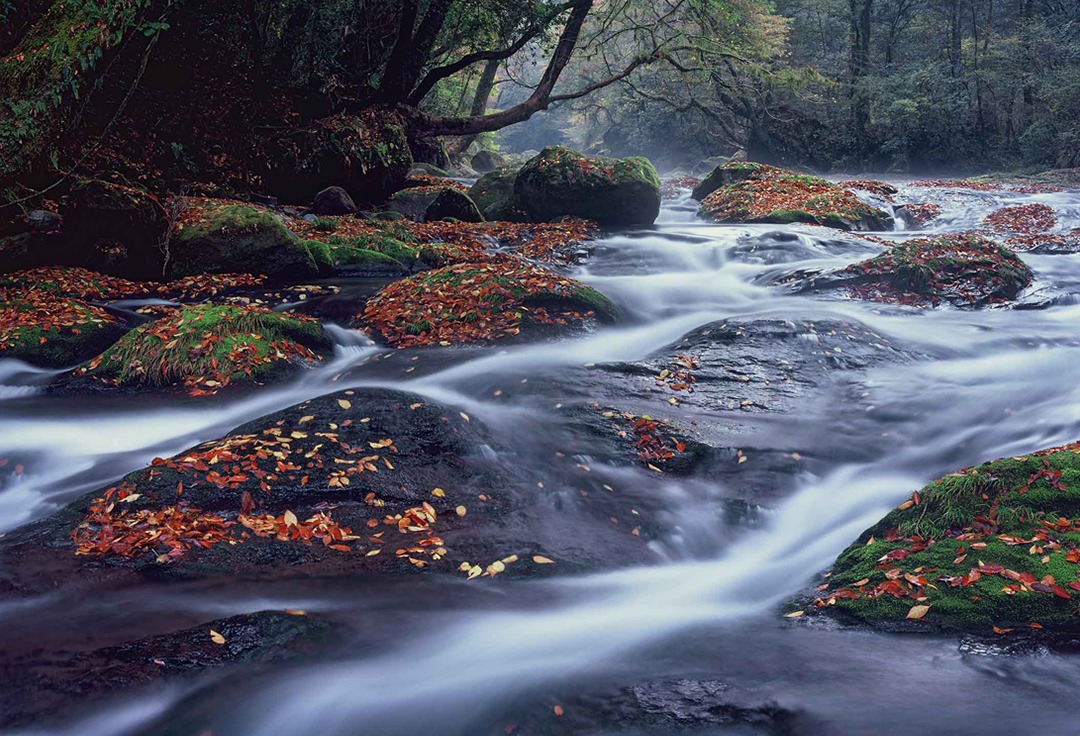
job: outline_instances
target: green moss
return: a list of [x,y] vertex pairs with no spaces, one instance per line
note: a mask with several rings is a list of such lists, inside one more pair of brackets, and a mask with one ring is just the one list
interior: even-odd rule
[[273,277],[303,278],[329,272],[333,262],[326,245],[310,240],[304,241],[288,230],[280,220],[270,213],[251,206],[238,204],[201,209],[196,222],[185,226],[173,235],[170,245],[169,278],[208,273],[244,273],[263,274]]
[[468,195],[473,201],[481,212],[485,212],[488,208],[510,200],[514,194],[514,185],[518,171],[518,167],[506,166],[494,170],[480,177],[468,191]]
[[100,309],[78,300],[55,297],[44,291],[30,294],[19,288],[0,288],[0,358],[14,358],[41,367],[61,367],[75,365],[95,355],[119,339],[129,328]]
[[[1018,626],[1032,623],[1078,626],[1076,601],[1032,585],[1055,584],[1066,597],[1080,594],[1067,585],[1078,581],[1080,550],[1080,523],[1074,523],[1080,515],[1080,445],[1075,444],[1025,456],[1000,459],[950,475],[929,484],[859,537],[835,562],[827,591],[820,594],[825,601],[842,589],[854,591],[859,597],[850,600],[841,595],[831,607],[871,623],[903,620],[915,601],[912,597],[870,593],[894,570],[925,579],[925,584],[914,584],[900,576],[906,590],[921,590],[926,600],[917,602],[931,607],[926,620],[945,627],[986,631],[991,626]],[[891,553],[901,559],[883,559]]]
[[229,305],[198,305],[185,308],[175,314],[136,328],[80,371],[80,375],[103,379],[120,385],[129,384],[164,385],[187,379],[212,376],[221,384],[264,377],[288,365],[288,359],[300,353],[295,346],[326,350],[330,344],[317,320],[267,310]]

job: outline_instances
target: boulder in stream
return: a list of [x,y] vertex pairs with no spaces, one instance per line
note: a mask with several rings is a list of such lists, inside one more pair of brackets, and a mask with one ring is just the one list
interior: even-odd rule
[[533,220],[545,222],[569,215],[589,219],[607,226],[651,225],[659,213],[661,198],[659,177],[651,162],[643,157],[619,159],[587,156],[564,146],[549,146],[522,167],[516,178],[514,189],[522,207]]
[[20,288],[16,286],[0,286],[0,358],[15,358],[37,366],[55,368],[76,365],[92,357],[119,339],[131,328],[125,321],[104,309],[81,300],[54,295],[45,290]]
[[695,190],[695,198],[703,197],[699,215],[720,223],[807,223],[847,230],[891,230],[893,221],[889,214],[863,202],[850,191],[819,177],[798,174],[762,164],[738,162],[725,164],[710,174]]
[[982,236],[969,234],[914,239],[894,246],[880,255],[838,270],[795,277],[789,281],[798,291],[842,290],[853,297],[889,303],[935,306],[944,303],[967,307],[975,307],[1006,302],[1016,299],[1022,290],[1033,282],[1033,273],[1014,252]]
[[864,531],[838,558],[825,587],[807,603],[816,609],[848,620],[894,630],[1007,633],[1014,628],[1029,631],[1030,627],[1077,631],[1076,611],[1080,590],[1080,444],[1076,443],[1022,455],[1004,458],[952,473],[915,492],[874,526]]

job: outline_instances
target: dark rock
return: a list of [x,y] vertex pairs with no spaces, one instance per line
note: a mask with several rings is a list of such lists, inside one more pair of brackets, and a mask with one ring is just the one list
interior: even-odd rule
[[[286,661],[302,655],[309,656],[326,650],[334,640],[334,626],[310,615],[293,615],[279,611],[263,611],[208,622],[192,628],[138,639],[85,652],[55,651],[37,651],[6,659],[0,667],[0,677],[10,688],[0,707],[0,727],[9,728],[26,724],[37,719],[47,719],[65,710],[87,707],[89,701],[105,699],[122,690],[179,681],[193,680],[210,670],[228,667],[262,665]],[[211,629],[223,636],[224,644],[215,643],[210,636]]]
[[394,193],[386,203],[387,212],[395,213],[411,220],[420,221],[429,207],[441,193],[442,189],[429,186],[418,186],[400,190]]
[[408,141],[413,160],[420,164],[428,164],[443,171],[450,166],[450,159],[442,139],[438,137],[422,136],[415,136]]
[[471,158],[470,165],[473,169],[480,173],[486,173],[494,170],[502,166],[506,163],[505,157],[501,154],[491,150],[485,149],[480,151]]
[[451,188],[445,188],[438,195],[432,203],[424,210],[424,221],[429,222],[452,218],[462,222],[483,222],[484,218],[473,201],[466,194]]
[[522,206],[533,220],[547,222],[566,216],[576,216],[597,221],[603,225],[647,225],[654,222],[659,212],[661,199],[659,178],[651,163],[643,157],[616,159],[585,156],[571,149],[552,145],[525,164],[519,172],[515,184],[515,192]]
[[62,259],[52,264],[85,266],[99,272],[141,280],[160,278],[164,259],[163,243],[169,226],[163,206],[156,198],[144,191],[128,186],[97,180],[76,180],[63,203],[65,253]]
[[303,203],[312,201],[318,192],[330,186],[340,186],[350,193],[355,201],[361,204],[379,203],[401,186],[413,161],[405,134],[404,125],[395,113],[383,109],[369,108],[356,115],[339,115],[318,121],[305,128],[275,136],[265,143],[270,163],[265,178],[268,188],[277,196],[288,202]]
[[506,166],[490,172],[478,179],[467,193],[487,220],[494,221],[526,221],[529,216],[517,198],[514,189],[519,166]]
[[319,192],[314,199],[313,206],[314,211],[320,215],[345,215],[354,213],[357,208],[349,194],[342,188],[338,186],[331,186]]
[[27,222],[31,231],[40,232],[53,232],[59,229],[63,219],[60,215],[46,210],[32,210],[27,213]]

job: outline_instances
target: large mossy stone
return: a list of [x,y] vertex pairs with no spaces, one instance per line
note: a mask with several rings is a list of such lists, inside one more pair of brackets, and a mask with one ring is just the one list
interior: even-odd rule
[[[803,175],[761,164],[734,162],[721,166],[708,177],[709,186],[720,185],[703,199],[699,214],[717,223],[771,223],[780,224],[803,223],[848,230],[892,230],[893,217],[880,209],[864,203],[850,191],[819,177]],[[700,184],[695,191],[699,194],[704,190]]]
[[272,213],[247,205],[206,205],[196,204],[194,221],[180,226],[170,239],[167,272],[170,279],[209,273],[244,273],[261,274],[275,278],[305,278],[329,272],[333,266],[328,247],[324,243],[298,238]]
[[185,308],[151,323],[139,326],[78,371],[78,375],[98,379],[117,385],[165,385],[182,382],[189,387],[209,394],[229,383],[267,379],[300,362],[314,362],[320,353],[330,350],[331,343],[319,322],[311,317],[282,313],[255,307],[203,304]]
[[519,167],[515,166],[504,166],[489,172],[480,177],[468,191],[468,195],[482,213],[491,206],[511,200],[514,196],[514,189]]
[[133,279],[160,278],[164,258],[163,243],[169,227],[164,208],[157,198],[137,188],[105,181],[81,179],[75,181],[64,201],[63,215],[64,221],[63,255],[60,262],[44,265],[61,265],[84,266],[101,272]]
[[701,201],[718,189],[724,186],[728,186],[744,180],[755,178],[772,173],[779,173],[783,171],[768,165],[749,162],[730,162],[725,160],[710,171],[694,188],[692,192],[692,198]]
[[916,492],[874,526],[864,531],[837,559],[825,589],[818,593],[813,604],[822,610],[883,628],[944,629],[992,634],[993,628],[1027,627],[1032,624],[1080,630],[1076,612],[1080,589],[1080,444],[1074,443],[1020,456],[1012,456],[947,475]]
[[593,220],[608,226],[644,225],[652,224],[659,213],[661,198],[659,177],[650,161],[642,157],[619,159],[586,156],[563,146],[549,146],[523,166],[516,178],[515,193],[532,220],[547,222],[566,216],[575,216]]
[[60,297],[41,290],[10,287],[0,287],[0,358],[15,358],[40,367],[60,367],[76,365],[94,356],[118,340],[129,329],[126,324],[101,308],[86,303],[80,300]]
[[395,113],[381,108],[369,108],[356,115],[342,114],[320,120],[307,127],[274,137],[265,144],[270,161],[265,177],[269,192],[287,202],[304,203],[311,202],[318,192],[330,186],[340,186],[348,192],[356,203],[361,205],[379,203],[402,185],[413,162],[403,123]]
[[451,188],[444,188],[427,208],[424,213],[424,220],[430,222],[451,218],[463,222],[475,223],[485,221],[476,205],[466,194]]

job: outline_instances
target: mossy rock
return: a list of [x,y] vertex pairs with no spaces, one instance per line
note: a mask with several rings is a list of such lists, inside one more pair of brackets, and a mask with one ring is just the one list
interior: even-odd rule
[[313,318],[245,306],[204,304],[184,308],[157,321],[139,326],[76,372],[77,376],[99,379],[115,385],[142,385],[159,386],[181,383],[197,392],[212,393],[227,384],[269,379],[303,362],[316,362],[320,353],[330,351],[331,344],[320,323]]
[[[991,634],[992,628],[1027,627],[1031,624],[1080,631],[1077,609],[1080,593],[1080,444],[1074,443],[1022,456],[1005,458],[953,473],[927,485],[861,535],[838,558],[816,605],[821,609],[876,626],[891,628],[935,628]],[[907,619],[914,605],[928,608],[920,619]]]
[[164,259],[163,242],[169,226],[163,206],[155,196],[135,187],[99,180],[77,179],[64,199],[63,218],[67,255],[59,265],[85,266],[101,272],[136,279],[161,278]]
[[730,162],[726,161],[711,170],[694,188],[692,192],[692,198],[701,201],[718,189],[742,181],[767,175],[773,173],[781,173],[781,170],[766,164],[761,164],[750,162]]
[[424,213],[424,220],[429,222],[452,219],[461,222],[477,223],[485,221],[476,205],[467,195],[452,188],[444,188],[426,209]]
[[1033,274],[1026,264],[1012,251],[982,236],[967,234],[914,239],[897,245],[878,256],[842,269],[811,277],[800,288],[804,290],[845,289],[851,296],[885,302],[917,305],[946,303],[971,307],[1014,300],[1033,280]]
[[311,126],[272,138],[266,145],[271,162],[265,177],[268,190],[285,201],[296,203],[309,203],[319,191],[334,185],[344,188],[358,205],[379,203],[400,187],[413,163],[403,123],[397,113],[381,108],[369,108],[356,115],[341,114],[315,122]]
[[386,204],[387,212],[393,212],[405,218],[416,221],[422,220],[427,209],[445,188],[427,185],[403,189],[396,192],[390,197]]
[[468,191],[468,195],[475,203],[478,209],[484,213],[490,208],[497,205],[503,205],[514,200],[514,188],[517,175],[520,167],[512,166],[504,166],[488,173],[479,178]]
[[[762,164],[735,162],[718,167],[706,181],[720,186],[703,198],[699,214],[715,222],[726,223],[763,223],[786,224],[799,222],[847,230],[892,230],[893,218],[883,210],[864,203],[853,193],[819,177],[798,174]],[[699,194],[706,190],[700,185],[695,191]]]
[[548,222],[567,215],[598,221],[602,226],[651,225],[659,213],[661,198],[659,177],[649,159],[641,157],[618,159],[586,156],[563,146],[550,146],[525,164],[517,175],[514,188],[522,207],[534,221]]
[[172,279],[207,273],[242,273],[263,274],[273,278],[307,278],[332,271],[333,260],[325,244],[300,238],[287,229],[282,221],[270,212],[242,204],[221,205],[215,204],[194,204],[192,222],[183,225],[172,235],[169,248],[170,256],[167,266],[168,277]]
[[0,287],[0,358],[15,358],[40,367],[60,367],[76,365],[94,356],[121,338],[128,329],[127,325],[103,309],[76,299],[59,297],[40,290],[8,287]]
[[535,332],[557,327],[583,327],[591,321],[612,322],[621,317],[617,306],[593,288],[538,267],[512,260],[498,260],[481,263],[462,263],[426,272],[390,284],[369,300],[359,319],[387,342],[395,347],[484,342],[519,337],[525,327]]

